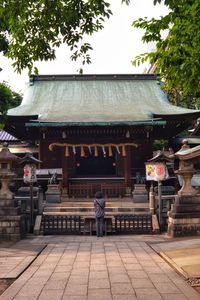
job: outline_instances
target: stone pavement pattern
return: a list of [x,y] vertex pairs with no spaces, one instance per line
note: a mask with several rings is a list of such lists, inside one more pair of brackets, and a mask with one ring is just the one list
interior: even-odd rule
[[28,268],[24,272],[0,297],[1,300],[8,300],[12,299],[19,300],[33,300],[37,299],[42,300],[61,300],[106,300],[163,299],[177,300],[192,299],[200,299],[200,295],[186,283],[184,279],[179,275],[149,246],[148,242],[161,242],[163,238],[152,236],[120,236],[99,238],[93,237],[76,237],[64,236],[62,237],[41,237],[31,240],[31,244],[47,244],[47,246]]
[[191,239],[181,240],[176,241],[161,243],[157,243],[153,248],[172,265],[181,273],[187,278],[196,277],[196,276],[200,277],[200,239],[196,238]]
[[42,250],[45,246],[41,244],[39,245],[33,244],[27,241],[27,240],[23,240],[7,247],[3,244],[0,244],[0,279],[13,279],[18,277],[31,263],[35,258]]

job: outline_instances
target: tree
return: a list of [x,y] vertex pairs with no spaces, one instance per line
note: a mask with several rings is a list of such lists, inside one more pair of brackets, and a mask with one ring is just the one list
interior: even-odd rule
[[22,99],[22,95],[13,91],[12,90],[6,83],[0,83],[0,115],[1,113],[4,117],[6,114],[8,109],[15,107],[21,104]]
[[[132,26],[146,30],[145,31],[142,40],[147,43],[152,41],[156,43],[156,51],[152,53],[144,53],[136,57],[133,62],[136,66],[145,61],[149,60],[151,64],[156,64],[156,70],[164,81],[164,88],[168,93],[176,105],[181,104],[188,107],[193,107],[200,102],[200,42],[200,0],[165,0],[164,2],[169,8],[169,13],[165,16],[161,17],[158,19],[153,18],[149,21],[147,18],[135,20]],[[167,38],[162,38],[162,33],[164,30],[168,30],[168,34]],[[160,3],[163,0],[154,0],[154,4]]]
[[36,0],[0,0],[0,51],[3,51],[6,56],[14,60],[13,65],[16,71],[20,72],[27,67],[31,73],[33,67],[33,63],[38,60],[54,60],[56,47],[59,47],[62,43],[66,43],[73,52],[71,59],[75,60],[82,57],[82,64],[90,63],[90,56],[88,53],[92,48],[90,44],[83,41],[86,35],[90,35],[95,32],[103,28],[103,24],[106,18],[109,18],[112,13],[109,7],[109,3],[102,0]]

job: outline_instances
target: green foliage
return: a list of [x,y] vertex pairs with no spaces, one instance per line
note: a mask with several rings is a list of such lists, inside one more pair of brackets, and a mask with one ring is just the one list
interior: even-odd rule
[[15,92],[11,90],[11,88],[5,83],[0,83],[0,115],[1,113],[4,117],[6,114],[8,109],[15,107],[21,104],[22,99],[22,95]]
[[[172,100],[175,104],[181,105],[189,107],[193,107],[200,102],[200,49],[200,1],[198,0],[167,0],[163,2],[169,7],[169,14],[158,19],[153,18],[150,20],[141,18],[133,22],[133,26],[145,30],[142,40],[145,42],[155,41],[157,50],[153,53],[145,53],[135,58],[133,64],[138,65],[149,59],[151,64],[156,64],[156,70],[161,76],[165,83],[164,88],[170,95]],[[165,39],[161,36],[164,30],[168,30],[168,35]],[[162,0],[154,0],[154,4],[160,3]]]
[[[83,64],[91,62],[88,52],[92,49],[91,45],[83,41],[86,35],[90,35],[103,28],[103,24],[106,18],[109,18],[112,13],[109,7],[111,5],[107,2],[102,0],[12,0],[0,0],[0,51],[4,51],[8,57],[14,60],[14,69],[19,72],[28,67],[30,72],[32,71],[34,62],[38,60],[55,60],[55,49],[65,42],[73,53],[71,58],[75,61],[78,57],[82,59]],[[37,69],[33,70],[37,73]]]
[[158,139],[160,140],[154,140],[153,146],[153,150],[156,151],[160,150],[165,149],[168,147],[168,140],[162,139]]
[[[2,54],[6,54],[6,53],[8,49],[8,44],[9,44],[7,31],[8,25],[7,20],[3,20],[0,16],[0,51],[4,53]],[[0,7],[0,12],[1,10],[1,5]]]

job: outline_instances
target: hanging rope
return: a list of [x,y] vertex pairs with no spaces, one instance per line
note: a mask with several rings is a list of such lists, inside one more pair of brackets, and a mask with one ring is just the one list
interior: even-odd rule
[[66,146],[65,151],[65,156],[67,157],[71,156],[69,154],[69,148],[70,147]]
[[76,154],[76,150],[75,146],[72,146],[74,155]]
[[90,155],[92,155],[92,151],[90,146],[88,146],[88,148]]
[[122,156],[125,157],[126,155],[126,149],[124,145],[122,145]]
[[76,152],[76,148],[80,148],[80,153],[81,157],[86,157],[84,147],[86,147],[89,151],[89,152],[92,156],[92,148],[94,148],[94,156],[97,157],[98,155],[98,148],[99,146],[102,150],[104,155],[106,155],[106,148],[108,148],[108,153],[109,157],[113,156],[112,149],[112,147],[116,148],[116,149],[119,155],[120,153],[120,146],[122,149],[121,154],[123,155],[121,156],[126,156],[126,146],[134,147],[138,147],[138,144],[132,143],[124,143],[116,144],[112,143],[104,144],[78,144],[58,143],[53,143],[49,145],[49,150],[52,151],[53,151],[54,147],[65,147],[65,156],[70,156],[70,146],[75,156]]
[[94,146],[94,156],[97,157],[98,155],[98,151],[97,146]]
[[118,153],[119,155],[120,153],[119,146],[117,145],[116,144],[116,149]]
[[105,148],[106,147],[102,146],[103,155],[105,156],[106,154]]
[[109,157],[112,157],[113,153],[112,155],[112,147],[110,146],[108,146],[109,152]]
[[81,146],[81,157],[84,157],[85,156],[85,152],[83,146]]

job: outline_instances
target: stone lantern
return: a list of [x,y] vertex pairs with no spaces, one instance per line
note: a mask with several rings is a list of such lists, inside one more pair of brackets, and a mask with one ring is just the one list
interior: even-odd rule
[[2,149],[0,153],[0,179],[1,183],[0,196],[0,239],[4,239],[9,240],[13,239],[15,240],[19,239],[23,236],[25,228],[24,229],[25,224],[25,220],[24,216],[19,216],[19,208],[14,201],[13,193],[10,191],[9,186],[10,181],[16,176],[13,170],[13,165],[18,159],[18,157],[14,155],[9,151],[7,143],[4,143]]
[[172,163],[172,158],[168,157],[170,156],[165,155],[164,151],[158,151],[156,155],[145,163],[146,167],[146,180],[147,180],[151,181],[150,200],[150,210],[153,214],[154,213],[155,207],[155,201],[153,191],[153,185],[152,181],[156,181],[158,184],[158,220],[159,218],[160,229],[162,229],[163,225],[163,218],[162,214],[163,209],[162,196],[162,191],[161,187],[162,185],[162,181],[166,180],[168,178],[168,174],[167,163]]
[[33,233],[34,229],[34,217],[33,198],[33,184],[37,181],[36,174],[36,164],[43,162],[39,160],[34,157],[33,154],[28,152],[29,153],[26,153],[24,157],[20,159],[20,164],[24,165],[24,177],[23,175],[24,182],[29,184],[30,186],[30,233]]
[[9,183],[15,176],[15,174],[13,170],[13,163],[18,160],[18,157],[14,155],[9,151],[7,142],[6,144],[5,142],[3,145],[3,147],[0,153],[0,176],[1,184],[0,195],[0,199],[13,199],[13,194],[10,190],[9,187]]
[[191,182],[193,175],[197,172],[194,168],[194,163],[197,159],[199,154],[199,149],[195,147],[190,149],[187,140],[183,140],[183,144],[180,150],[173,155],[171,156],[177,159],[179,159],[179,169],[174,172],[180,176],[181,176],[183,183],[182,188],[178,191],[178,195],[194,195],[198,193],[198,190],[193,188],[191,184]]
[[179,159],[179,169],[175,172],[182,177],[183,183],[182,188],[178,192],[178,194],[170,212],[167,214],[169,215],[168,222],[168,235],[174,237],[190,235],[200,235],[200,196],[197,190],[192,187],[191,182],[192,177],[196,172],[193,164],[200,161],[200,145],[192,148],[188,147],[186,139],[184,143],[180,150],[171,157]]

